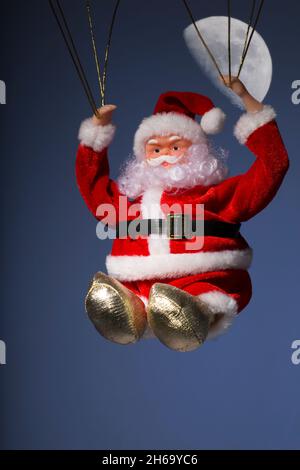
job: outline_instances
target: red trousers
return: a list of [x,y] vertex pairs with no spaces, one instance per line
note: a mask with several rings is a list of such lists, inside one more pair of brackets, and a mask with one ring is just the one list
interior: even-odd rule
[[194,275],[173,279],[159,279],[145,280],[130,282],[123,282],[123,284],[137,295],[144,299],[148,299],[150,290],[152,285],[157,282],[169,284],[179,288],[193,295],[197,296],[217,291],[230,297],[236,301],[239,313],[243,309],[244,309],[251,299],[252,291],[251,279],[248,272],[244,270],[222,270]]

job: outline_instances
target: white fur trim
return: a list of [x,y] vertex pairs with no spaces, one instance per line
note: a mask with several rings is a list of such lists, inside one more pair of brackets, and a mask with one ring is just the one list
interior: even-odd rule
[[145,155],[145,143],[152,137],[156,135],[163,136],[174,134],[178,135],[189,140],[194,144],[199,143],[205,139],[205,135],[202,130],[200,125],[196,121],[189,117],[178,113],[171,112],[169,113],[159,113],[144,119],[140,125],[135,135],[134,142],[134,153],[138,159],[143,159]]
[[227,269],[249,269],[252,259],[252,249],[245,250],[227,250],[216,252],[201,252],[177,254],[163,254],[148,256],[115,256],[109,255],[106,259],[106,265],[108,274],[121,281],[132,281],[159,278],[157,279],[182,277],[182,276]]
[[201,126],[203,130],[206,134],[210,134],[213,135],[218,133],[222,131],[226,118],[226,116],[224,112],[219,108],[214,108],[204,114],[201,120]]
[[[145,191],[141,203],[141,211],[143,219],[165,219],[165,215],[161,209],[161,204],[160,204],[163,191],[162,189],[157,187],[153,187]],[[166,254],[170,253],[170,240],[166,237],[161,235],[155,234],[151,234],[147,239],[148,243],[148,247],[150,255],[155,255]]]
[[213,315],[220,315],[220,318],[216,322],[211,325],[208,335],[207,339],[212,339],[226,332],[226,331],[231,325],[238,311],[238,307],[237,303],[235,299],[221,292],[217,291],[211,291],[198,296],[199,299],[209,306]]
[[265,105],[262,110],[252,113],[246,113],[242,115],[235,126],[234,130],[234,134],[237,139],[241,144],[245,144],[249,136],[256,130],[266,124],[270,122],[276,118],[276,112],[271,106]]
[[81,142],[81,144],[92,148],[93,150],[98,152],[109,146],[112,141],[115,134],[116,129],[114,125],[110,124],[105,126],[95,125],[93,122],[92,117],[82,122],[79,132],[79,139]]

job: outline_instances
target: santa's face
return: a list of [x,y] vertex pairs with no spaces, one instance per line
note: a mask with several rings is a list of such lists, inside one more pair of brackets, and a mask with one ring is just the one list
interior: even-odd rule
[[154,135],[147,142],[145,146],[145,153],[146,161],[151,167],[155,167],[162,166],[166,168],[170,168],[175,165],[180,164],[185,162],[188,152],[188,151],[192,144],[192,142],[177,135],[160,136]]
[[223,160],[223,152],[218,153],[212,148],[207,139],[204,139],[197,143],[193,143],[189,140],[181,137],[174,133],[166,136],[153,135],[146,143],[144,147],[145,151],[143,159],[133,156],[127,163],[123,170],[118,182],[121,193],[126,195],[130,198],[134,199],[139,196],[148,189],[154,186],[168,190],[177,190],[181,188],[187,189],[200,185],[208,185],[215,184],[223,180],[227,174],[227,168]]

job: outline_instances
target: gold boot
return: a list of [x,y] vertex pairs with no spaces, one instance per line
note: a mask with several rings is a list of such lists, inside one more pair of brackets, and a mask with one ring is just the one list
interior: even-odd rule
[[206,338],[208,333],[210,322],[210,312],[207,306],[197,298],[173,286],[166,284],[157,283],[153,285],[150,294],[148,309],[148,321],[154,333],[163,344],[174,350],[184,352],[193,350],[202,345]]
[[147,324],[144,304],[136,295],[116,280],[104,274],[99,272],[94,277],[88,292],[85,303],[87,313],[90,319],[100,334],[110,341],[124,345],[137,342],[143,334]]

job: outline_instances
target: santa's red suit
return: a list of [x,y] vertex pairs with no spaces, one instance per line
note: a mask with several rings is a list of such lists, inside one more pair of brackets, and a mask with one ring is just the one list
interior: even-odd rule
[[[224,331],[231,323],[233,319],[248,303],[251,297],[251,282],[248,272],[252,256],[251,248],[243,237],[228,238],[205,236],[204,246],[196,251],[187,249],[186,240],[167,239],[163,237],[150,235],[146,238],[130,239],[114,239],[112,252],[107,258],[106,266],[109,275],[117,279],[142,298],[146,302],[151,286],[156,282],[169,283],[202,299],[210,305],[212,312],[225,314],[210,328],[209,337],[213,337]],[[168,215],[163,211],[166,206],[190,204],[204,204],[204,219],[232,223],[239,223],[249,220],[268,205],[275,195],[281,184],[288,167],[288,157],[275,120],[275,111],[269,106],[265,106],[260,112],[243,114],[235,126],[235,135],[241,144],[245,144],[256,157],[255,161],[246,173],[226,179],[218,184],[168,192],[156,187],[147,190],[134,201],[128,200],[128,208],[133,204],[139,204],[141,217],[156,219],[165,219]],[[81,141],[77,157],[76,167],[78,186],[88,207],[95,216],[99,205],[104,204],[112,204],[118,210],[120,192],[117,183],[110,179],[107,149],[113,138],[116,128],[111,124],[103,127],[94,125],[91,119],[82,124],[79,136]],[[142,152],[147,139],[159,131],[162,136],[172,132],[193,140],[200,127],[186,111],[163,109],[163,113],[156,109],[155,115],[142,123],[136,135],[135,144],[135,154]],[[211,121],[219,111],[209,102],[203,112],[207,127],[211,127]]]

